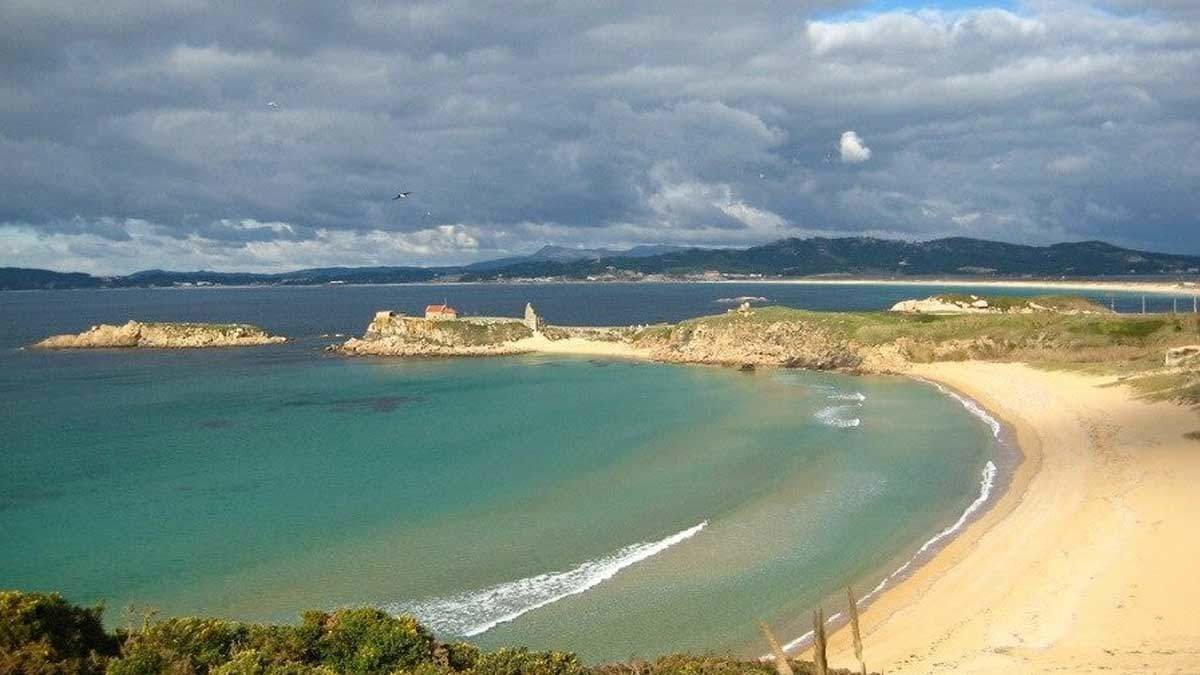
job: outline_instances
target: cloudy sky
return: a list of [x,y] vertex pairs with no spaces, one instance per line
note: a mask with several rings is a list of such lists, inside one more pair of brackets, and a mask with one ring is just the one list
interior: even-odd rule
[[[260,2],[0,0],[0,264],[111,273],[150,268],[270,271],[317,265],[449,264],[531,251],[543,245],[622,246],[646,243],[746,246],[787,236],[866,235],[915,239],[960,235],[1035,243],[1096,238],[1156,250],[1200,253],[1200,7],[1196,0],[859,0],[588,2],[456,0],[392,3],[376,0]],[[390,199],[401,189],[414,191],[406,202]]]

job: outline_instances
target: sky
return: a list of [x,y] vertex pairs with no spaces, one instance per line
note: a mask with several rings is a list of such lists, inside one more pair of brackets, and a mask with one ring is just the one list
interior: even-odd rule
[[112,274],[152,268],[275,271],[330,265],[443,265],[530,252],[544,245],[624,247],[641,244],[749,246],[791,236],[871,236],[917,240],[959,235],[1033,244],[1095,239],[1143,249],[1200,254],[1200,4],[1191,0],[746,0],[583,1],[461,0],[395,3],[373,0],[214,3],[200,0],[0,0],[0,265]]

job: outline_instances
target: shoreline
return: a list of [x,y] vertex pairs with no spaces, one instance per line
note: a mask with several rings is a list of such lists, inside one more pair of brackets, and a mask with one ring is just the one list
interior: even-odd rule
[[[1200,620],[1194,616],[1192,600],[1200,599],[1200,585],[1188,571],[1199,545],[1188,539],[1188,516],[1200,503],[1188,486],[1200,475],[1200,446],[1182,436],[1200,426],[1194,412],[1174,404],[1140,402],[1109,378],[1037,370],[1021,364],[960,362],[914,365],[911,375],[963,392],[1012,429],[1023,457],[1007,490],[927,561],[861,609],[863,640],[867,666],[894,672],[1017,672],[1060,670],[1072,672],[1193,672],[1200,669]],[[829,637],[831,664],[856,668],[847,631],[838,630]],[[1166,546],[1154,529],[1166,526],[1177,534]],[[1161,483],[1145,484],[1145,477],[1161,473]],[[1147,525],[1142,513],[1153,513],[1159,519]]]
[[722,279],[717,280],[695,279],[613,280],[560,279],[556,280],[542,279],[495,281],[424,281],[379,283],[311,284],[218,284],[203,286],[130,286],[42,289],[0,289],[0,293],[28,293],[46,291],[124,291],[147,290],[188,291],[221,290],[312,289],[377,287],[413,287],[496,286],[500,287],[582,285],[623,285],[654,284],[671,285],[704,284],[848,286],[934,286],[998,288],[1053,289],[1081,291],[1110,292],[1191,297],[1200,295],[1200,282],[1188,282],[1196,285],[1182,287],[1178,281],[1124,281],[1101,279],[1094,280],[1080,279],[1074,280],[1048,279],[946,278],[939,277],[894,279],[863,277],[828,278],[814,277]]
[[1132,293],[1189,297],[1200,295],[1200,286],[1183,287],[1175,283],[1163,281],[1053,280],[953,279],[880,279],[858,278],[834,279],[797,279],[723,280],[708,283],[729,284],[753,283],[771,285],[892,286],[940,286],[996,288],[1047,289]]
[[[898,555],[876,573],[863,576],[870,590],[857,595],[857,606],[861,615],[941,556],[944,551],[965,535],[977,524],[1003,505],[1006,497],[1017,488],[1022,488],[1018,474],[1031,458],[1030,454],[1019,444],[1015,427],[976,399],[945,384],[918,374],[902,374],[898,376],[936,388],[943,394],[956,400],[972,415],[991,428],[996,447],[1002,454],[989,457],[980,472],[979,491],[975,499],[960,512],[956,520],[922,542],[914,553]],[[846,600],[837,593],[830,597],[837,598],[826,617],[826,629],[831,637],[849,624],[843,604]],[[783,650],[799,657],[811,656],[813,630],[809,631],[781,645]],[[763,654],[758,658],[770,660],[774,658],[772,654]],[[849,663],[845,667],[853,669],[855,664]]]

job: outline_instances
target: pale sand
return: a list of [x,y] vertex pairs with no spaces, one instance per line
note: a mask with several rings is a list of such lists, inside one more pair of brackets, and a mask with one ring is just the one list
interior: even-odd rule
[[[972,397],[1014,427],[1026,458],[1008,491],[984,517],[974,523],[914,575],[883,595],[862,614],[867,665],[893,673],[950,673],[1103,672],[1200,673],[1200,455],[1200,441],[1184,439],[1183,433],[1200,429],[1200,415],[1176,405],[1135,401],[1126,387],[1104,387],[1110,380],[1073,374],[1044,372],[1023,365],[970,362],[935,364],[914,368],[915,375],[942,382]],[[839,666],[853,666],[847,629],[831,639],[832,661]]]
[[1100,281],[1054,281],[1018,280],[908,279],[755,279],[751,280],[728,280],[713,283],[748,283],[814,285],[874,285],[907,286],[993,287],[998,289],[1013,288],[1038,288],[1077,291],[1120,292],[1192,296],[1200,294],[1200,288],[1195,281],[1186,287],[1174,282]]
[[627,343],[571,338],[556,340],[549,340],[540,334],[531,337],[511,342],[506,344],[518,349],[536,353],[645,359],[650,358],[647,350],[638,349]]

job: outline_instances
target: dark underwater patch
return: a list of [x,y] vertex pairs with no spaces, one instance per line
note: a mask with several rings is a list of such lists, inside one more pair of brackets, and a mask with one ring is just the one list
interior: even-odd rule
[[379,413],[391,413],[403,406],[420,401],[420,397],[393,395],[389,396],[381,396],[345,399],[325,400],[303,399],[294,399],[283,403],[283,407],[301,407],[322,406],[336,412],[346,412],[365,411]]

